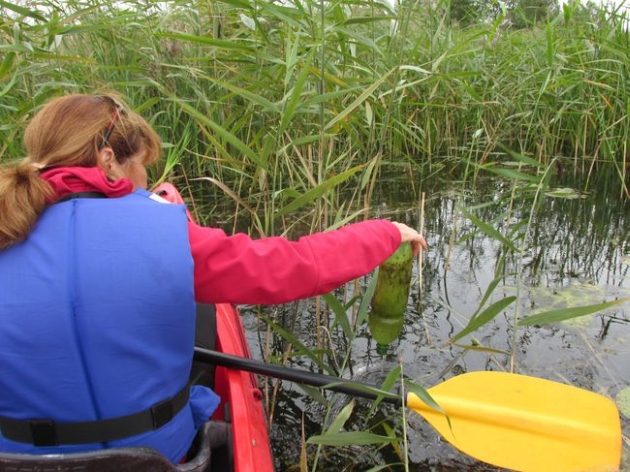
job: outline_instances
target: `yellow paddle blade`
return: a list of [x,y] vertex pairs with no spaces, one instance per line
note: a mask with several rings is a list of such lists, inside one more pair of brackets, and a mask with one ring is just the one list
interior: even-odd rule
[[444,415],[434,410],[413,393],[407,395],[407,406],[421,415],[448,441],[463,452],[482,461],[498,466],[516,470],[541,472],[584,471],[602,472],[618,470],[621,456],[621,427],[617,408],[611,400],[595,393],[564,384],[522,375],[498,372],[471,372],[453,378],[427,390],[448,416],[450,424]]

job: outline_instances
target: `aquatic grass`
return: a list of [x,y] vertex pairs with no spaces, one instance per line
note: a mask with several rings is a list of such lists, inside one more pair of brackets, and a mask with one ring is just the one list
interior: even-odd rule
[[563,309],[547,311],[530,315],[521,319],[518,323],[519,326],[542,325],[562,321],[569,320],[574,318],[593,314],[624,303],[630,302],[630,298],[623,298],[617,300],[591,305],[570,307]]
[[[348,7],[296,3],[283,6],[244,2],[224,2],[207,12],[173,1],[167,10],[140,10],[135,2],[122,2],[127,9],[68,2],[63,9],[53,8],[57,17],[49,21],[37,8],[46,11],[46,1],[34,5],[20,22],[20,12],[4,21],[3,75],[15,70],[6,93],[18,84],[19,74],[29,62],[33,85],[59,91],[70,85],[80,90],[102,82],[120,87],[135,102],[145,102],[150,95],[164,96],[164,89],[187,99],[187,105],[232,134],[228,148],[201,117],[193,114],[186,119],[202,130],[192,155],[212,155],[215,148],[223,151],[215,166],[192,158],[181,161],[188,173],[217,172],[224,162],[237,168],[231,145],[249,157],[262,156],[246,175],[258,175],[268,213],[276,207],[271,199],[304,164],[288,158],[292,143],[307,136],[320,137],[304,147],[313,158],[309,174],[319,185],[330,170],[338,171],[340,161],[331,160],[332,153],[375,163],[367,193],[392,155],[409,161],[425,174],[438,164],[450,172],[461,167],[460,150],[467,149],[467,165],[501,157],[493,152],[500,143],[541,161],[552,155],[564,157],[559,166],[562,172],[580,172],[592,179],[596,169],[610,162],[623,186],[627,165],[623,143],[627,141],[628,121],[623,92],[627,86],[627,46],[618,23],[605,23],[604,16],[578,20],[581,7],[574,5],[544,26],[518,31],[498,31],[499,21],[457,30],[448,26],[438,1],[435,11],[420,12],[411,5],[396,11],[375,3]],[[162,128],[176,133],[186,128],[186,122],[168,119]],[[235,188],[255,188],[244,174],[232,176]],[[24,27],[20,43],[9,35],[9,23]],[[25,99],[32,90],[24,88],[11,95]],[[259,176],[272,163],[274,175]],[[417,35],[405,34],[419,27]],[[567,27],[578,34],[564,34]],[[260,199],[254,191],[249,198]]]
[[[555,163],[554,158],[545,166],[525,156],[510,152],[517,170],[511,168],[483,165],[478,168],[494,173],[511,180],[511,190],[506,199],[499,199],[500,210],[493,204],[493,221],[505,221],[504,228],[505,234],[496,229],[494,224],[486,222],[468,210],[460,210],[462,215],[478,230],[499,244],[500,248],[495,270],[495,277],[488,285],[476,311],[471,315],[463,329],[451,337],[449,343],[454,343],[467,335],[473,334],[500,314],[510,305],[525,295],[526,266],[538,268],[525,260],[529,258],[530,248],[540,234],[532,234],[534,226],[532,221],[541,217],[539,213],[546,199],[557,200],[575,199],[580,197],[579,193],[569,189],[553,189],[550,185],[550,175]],[[517,328],[556,322],[593,314],[619,304],[627,303],[628,298],[621,299],[585,306],[576,306],[540,312],[534,315],[522,316],[520,304],[515,304],[512,318],[511,369],[516,369]],[[507,279],[505,268],[508,258],[516,281],[515,295],[504,296],[497,300],[493,294],[499,283]],[[517,193],[519,202],[527,202],[530,206],[525,209],[515,207]],[[491,299],[496,300],[493,304],[481,311],[486,302]],[[523,168],[536,169],[536,172],[523,173]],[[489,205],[479,205],[477,209],[486,211]],[[605,244],[609,235],[603,235],[601,244]],[[533,261],[541,261],[542,252]],[[589,234],[593,234],[593,229],[585,230]],[[478,345],[477,341],[473,338],[473,346]],[[588,223],[588,217],[583,220]],[[468,345],[461,348],[468,349]]]
[[449,340],[453,343],[465,336],[476,331],[496,317],[499,314],[506,310],[509,305],[516,301],[517,297],[513,296],[508,296],[492,304],[482,312],[474,315],[466,326]]

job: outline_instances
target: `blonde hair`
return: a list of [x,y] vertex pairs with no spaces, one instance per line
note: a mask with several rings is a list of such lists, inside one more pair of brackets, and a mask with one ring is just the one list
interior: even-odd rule
[[97,153],[105,146],[111,147],[119,163],[144,150],[144,165],[152,164],[159,159],[160,139],[148,123],[139,115],[131,110],[114,94],[92,95],[72,94],[51,100],[34,116],[25,130],[24,143],[28,156],[18,162],[0,166],[0,250],[26,238],[53,194],[53,190],[47,182],[39,177],[39,171],[48,168],[66,166],[92,167],[97,165]]

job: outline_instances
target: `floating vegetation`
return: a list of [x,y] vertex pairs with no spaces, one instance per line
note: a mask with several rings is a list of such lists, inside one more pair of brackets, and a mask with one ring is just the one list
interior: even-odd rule
[[621,412],[625,417],[630,419],[630,387],[627,387],[618,392],[616,398],[616,402],[618,407]]
[[[531,298],[532,302],[535,306],[539,307],[538,312],[567,309],[572,307],[592,304],[593,301],[604,299],[606,295],[605,290],[600,286],[593,283],[581,283],[577,282],[566,287],[555,289],[544,287],[533,287],[531,290]],[[565,319],[561,321],[571,326],[584,328],[592,322],[591,317],[587,316],[579,316]]]
[[550,197],[559,198],[570,199],[587,198],[587,195],[576,190],[572,188],[564,187],[566,188],[558,188],[547,191],[546,195]]

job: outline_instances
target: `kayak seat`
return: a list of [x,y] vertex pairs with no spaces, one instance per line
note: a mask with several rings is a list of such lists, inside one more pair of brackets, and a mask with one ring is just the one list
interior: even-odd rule
[[0,471],[23,472],[41,472],[45,471],[58,472],[145,472],[211,472],[212,449],[222,447],[229,439],[229,427],[226,423],[210,421],[199,431],[189,454],[190,456],[186,462],[175,465],[156,451],[149,448],[139,447],[115,448],[83,453],[39,455],[6,453],[0,453]]

